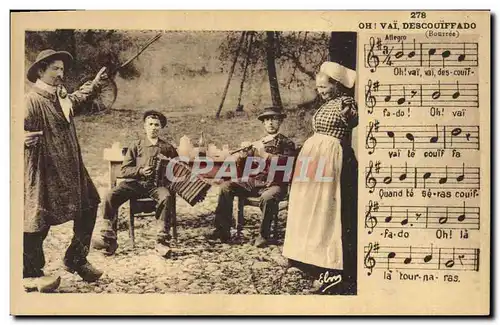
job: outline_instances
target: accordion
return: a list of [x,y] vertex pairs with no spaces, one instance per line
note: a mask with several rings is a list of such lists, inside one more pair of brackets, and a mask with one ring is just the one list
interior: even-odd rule
[[[155,159],[155,171],[154,175],[155,181],[155,186],[163,186],[173,191],[181,197],[192,206],[193,206],[205,199],[207,193],[211,186],[212,185],[197,175],[193,175],[192,171],[188,164],[178,160],[169,158],[161,154],[159,154]],[[166,177],[168,173],[172,173],[173,178]]]

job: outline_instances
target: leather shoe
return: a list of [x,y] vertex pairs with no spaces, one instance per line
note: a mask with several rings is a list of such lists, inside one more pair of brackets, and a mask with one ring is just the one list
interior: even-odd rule
[[54,292],[59,286],[61,282],[61,279],[58,275],[57,277],[53,276],[42,276],[40,277],[35,277],[23,278],[23,284],[25,291],[37,291],[43,293],[47,293]]
[[216,240],[221,239],[219,240],[223,243],[225,243],[229,242],[231,236],[229,231],[223,231],[219,229],[217,229],[212,232],[206,235],[205,236],[206,239],[211,240]]
[[93,248],[101,251],[104,255],[109,256],[114,255],[118,247],[118,244],[116,239],[111,239],[104,237],[99,237],[97,238],[92,240],[92,246]]
[[166,258],[170,258],[172,255],[172,250],[168,244],[156,242],[155,249],[156,251],[161,257]]
[[82,265],[76,265],[66,262],[65,263],[65,270],[71,273],[76,273],[86,282],[94,282],[98,280],[103,274],[103,271],[102,271],[98,269],[93,266],[88,262]]
[[267,247],[269,241],[261,236],[259,236],[255,241],[254,245],[258,248],[262,248]]

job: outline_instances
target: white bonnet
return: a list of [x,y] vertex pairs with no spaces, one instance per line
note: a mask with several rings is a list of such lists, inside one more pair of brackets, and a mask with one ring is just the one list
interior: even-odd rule
[[356,77],[356,71],[345,67],[335,62],[329,62],[327,61],[322,64],[320,68],[320,72],[326,74],[331,78],[339,82],[348,88],[352,88],[354,85]]

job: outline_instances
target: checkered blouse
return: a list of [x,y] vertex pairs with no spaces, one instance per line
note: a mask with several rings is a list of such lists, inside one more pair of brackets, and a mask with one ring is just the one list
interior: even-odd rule
[[345,114],[341,114],[342,106],[342,101],[348,98],[352,98],[353,97],[342,96],[331,100],[323,104],[316,112],[313,117],[313,129],[315,133],[317,133],[335,137],[342,141],[348,137],[353,129],[358,123],[358,113],[356,105],[351,105],[351,109]]

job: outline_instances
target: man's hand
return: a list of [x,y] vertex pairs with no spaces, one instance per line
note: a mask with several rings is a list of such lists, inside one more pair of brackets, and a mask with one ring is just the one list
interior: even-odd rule
[[141,167],[140,172],[142,175],[147,177],[153,174],[153,168],[152,166],[148,166],[143,168],[142,169]]
[[42,131],[38,131],[36,132],[25,132],[25,146],[29,147],[37,145],[39,141],[40,137],[43,133]]
[[108,78],[108,76],[106,72],[103,72],[102,74],[95,76],[99,79],[96,81],[101,82],[106,81]]
[[254,146],[257,155],[264,159],[268,157],[268,155],[266,151],[265,152],[265,147],[264,143],[260,141],[257,141],[253,143],[253,148]]
[[95,90],[94,89],[99,92],[101,87],[105,84],[108,78],[108,76],[106,72],[106,68],[104,67],[102,67],[93,80],[90,85],[91,87],[91,91]]
[[241,147],[246,149],[244,149],[238,152],[238,156],[240,159],[244,159],[248,157],[252,152],[252,146],[251,148],[252,143],[246,141],[241,143]]

